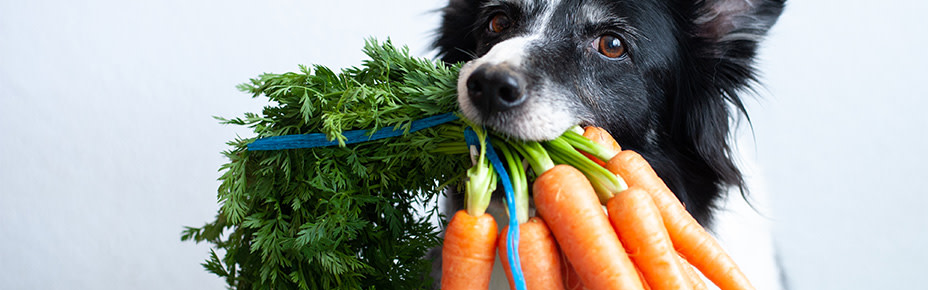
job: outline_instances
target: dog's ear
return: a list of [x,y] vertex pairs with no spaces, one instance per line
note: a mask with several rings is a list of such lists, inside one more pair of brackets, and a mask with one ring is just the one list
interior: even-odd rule
[[433,45],[438,51],[438,56],[444,61],[448,63],[453,63],[471,60],[477,45],[474,33],[475,25],[483,0],[450,0],[448,5],[441,10],[443,19],[441,26],[437,32],[437,37]]
[[715,187],[731,185],[743,187],[743,177],[732,159],[729,143],[729,123],[732,118],[731,107],[746,115],[743,102],[738,96],[739,92],[748,88],[756,79],[754,60],[759,42],[775,22],[784,8],[785,0],[695,0],[690,21],[690,41],[686,46],[687,64],[677,72],[677,95],[674,99],[670,117],[672,121],[671,135],[674,143],[683,144],[686,155],[697,156],[702,160],[691,160],[696,168],[714,176],[704,176],[706,180],[715,180]]
[[758,44],[778,18],[784,8],[785,0],[697,0],[692,33],[702,45],[699,45],[698,57],[716,66],[699,66],[705,68],[714,68],[718,70],[710,72],[717,78],[716,82],[722,81],[728,83],[720,83],[720,88],[725,89],[745,86],[747,81],[755,80],[754,72],[752,67]]
[[701,30],[696,32],[703,38],[717,41],[750,40],[756,41],[765,34],[776,21],[783,9],[786,0],[703,0],[697,3],[697,16],[695,22]]

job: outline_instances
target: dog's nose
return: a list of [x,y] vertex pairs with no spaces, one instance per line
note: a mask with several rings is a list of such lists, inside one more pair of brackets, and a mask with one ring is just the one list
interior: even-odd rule
[[520,76],[509,68],[506,67],[482,65],[473,71],[467,80],[466,84],[469,97],[473,104],[484,113],[491,113],[507,110],[518,105],[523,101],[522,86],[522,82]]

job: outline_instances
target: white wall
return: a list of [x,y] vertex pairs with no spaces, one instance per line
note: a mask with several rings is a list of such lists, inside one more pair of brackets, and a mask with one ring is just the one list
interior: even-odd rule
[[784,262],[795,289],[917,289],[928,283],[928,213],[925,209],[928,197],[924,184],[927,178],[928,146],[928,86],[928,55],[922,51],[928,45],[927,20],[928,2],[920,1],[792,1],[763,49],[762,64],[767,89],[764,98],[751,106],[757,143],[758,163],[763,170],[773,201],[773,219]]
[[365,37],[393,38],[396,43],[409,43],[416,54],[425,55],[431,29],[437,26],[437,15],[426,13],[440,6],[437,2],[409,1],[118,1],[0,1],[0,289],[224,289],[222,280],[204,271],[199,264],[208,256],[208,247],[178,240],[183,226],[199,226],[214,218],[217,211],[216,192],[219,165],[225,162],[219,152],[228,148],[224,143],[248,131],[218,124],[211,116],[239,116],[244,112],[259,111],[264,103],[236,90],[234,86],[262,73],[297,70],[297,64],[319,63],[339,67],[360,64]]
[[[358,65],[365,36],[392,37],[395,43],[409,44],[415,54],[425,56],[437,15],[429,12],[441,6],[441,0],[375,1],[97,1],[0,1],[0,289],[223,289],[223,282],[199,267],[209,248],[178,240],[184,225],[200,225],[215,216],[218,169],[224,142],[248,131],[217,124],[210,116],[236,116],[264,105],[233,88],[260,73],[296,70],[296,65],[316,63],[337,67]],[[763,99],[749,104],[755,128],[757,159],[773,201],[772,219],[793,289],[882,289],[925,284],[928,261],[928,213],[921,208],[928,200],[919,181],[925,176],[927,116],[920,110],[927,105],[924,68],[928,66],[928,58],[920,51],[928,41],[923,13],[928,6],[918,1],[854,1],[825,5],[825,1],[793,1],[762,51],[761,63],[766,85]]]

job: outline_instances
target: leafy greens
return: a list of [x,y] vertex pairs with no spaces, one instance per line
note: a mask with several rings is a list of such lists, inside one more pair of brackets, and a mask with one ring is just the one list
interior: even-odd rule
[[[459,66],[411,57],[406,48],[398,49],[388,42],[369,40],[363,49],[369,58],[361,67],[345,69],[337,73],[323,66],[300,66],[299,71],[280,74],[263,74],[238,88],[256,97],[266,97],[270,103],[259,113],[245,113],[243,117],[218,119],[223,123],[253,128],[255,138],[237,138],[227,143],[232,148],[222,153],[230,160],[222,166],[218,198],[221,205],[216,220],[199,227],[186,227],[180,239],[211,243],[214,249],[203,265],[207,270],[225,279],[231,289],[430,289],[433,282],[428,276],[432,263],[423,257],[429,249],[440,244],[439,229],[429,221],[438,216],[436,199],[448,185],[459,185],[470,162],[466,154],[450,154],[463,147],[462,122],[458,121],[391,138],[346,145],[342,133],[346,130],[392,128],[407,130],[411,121],[434,115],[457,111],[455,88]],[[341,146],[271,151],[247,151],[248,144],[257,138],[319,132],[339,141]]]

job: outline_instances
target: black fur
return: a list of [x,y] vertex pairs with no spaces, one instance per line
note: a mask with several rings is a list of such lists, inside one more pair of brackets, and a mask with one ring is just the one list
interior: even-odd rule
[[[731,186],[745,188],[742,175],[732,159],[729,142],[731,121],[739,114],[747,114],[739,95],[756,80],[753,63],[759,41],[781,13],[785,0],[723,0],[709,1],[615,0],[563,0],[555,12],[548,35],[532,48],[525,60],[527,70],[534,72],[527,76],[529,87],[545,82],[559,84],[558,89],[574,98],[569,105],[584,122],[604,127],[617,137],[624,147],[641,153],[683,202],[700,223],[709,226],[716,200]],[[537,5],[526,7],[509,5],[504,1],[478,0],[452,0],[442,11],[444,19],[434,44],[443,60],[449,63],[467,61],[485,54],[493,45],[518,34],[540,9]],[[627,42],[629,60],[621,61],[598,59],[585,49],[585,41],[603,31],[618,33]],[[506,34],[494,35],[486,31],[486,22],[493,12],[483,11],[488,6],[494,9],[506,9],[515,24]],[[592,5],[615,16],[613,21],[594,25],[578,20],[579,6]]]

